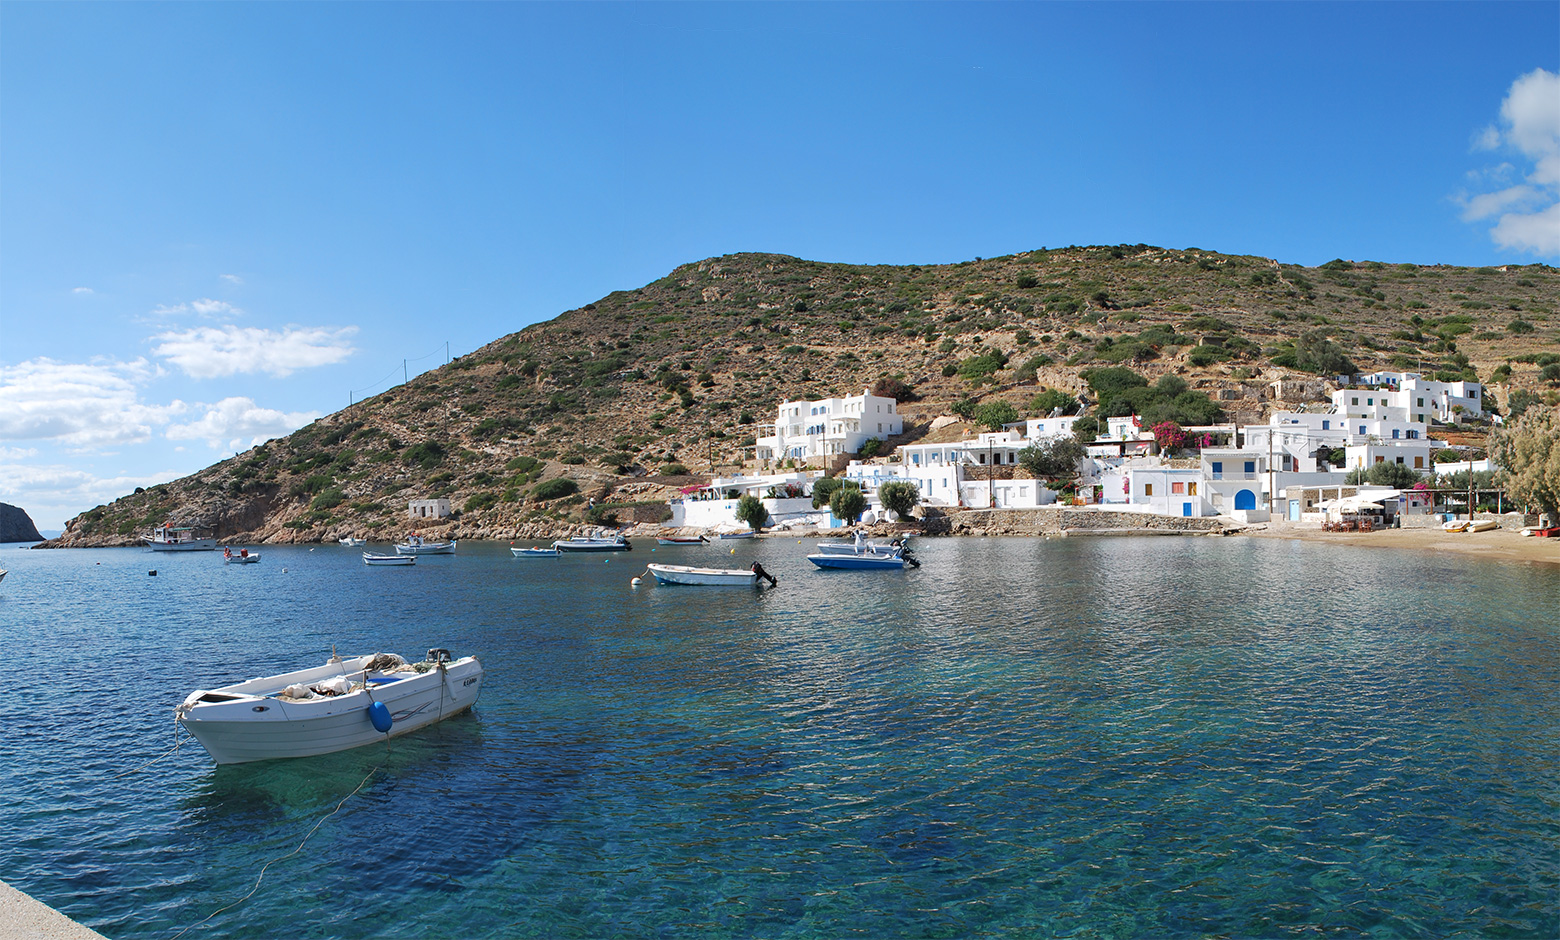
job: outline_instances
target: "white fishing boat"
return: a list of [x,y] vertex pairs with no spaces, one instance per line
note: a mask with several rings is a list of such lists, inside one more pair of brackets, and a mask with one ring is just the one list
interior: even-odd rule
[[350,547],[360,547],[366,544],[366,539],[348,536],[338,539],[340,545]]
[[232,552],[231,547],[224,548],[223,556],[225,564],[246,564],[259,563],[261,556],[259,552],[252,552],[245,548],[236,553]]
[[650,564],[646,567],[658,583],[670,585],[730,586],[751,587],[755,585],[759,576],[756,571],[740,569],[722,569],[675,565]]
[[557,548],[533,547],[521,548],[511,547],[511,552],[514,557],[536,558],[545,557],[557,557],[560,553]]
[[704,544],[708,542],[707,537],[702,536],[683,536],[657,537],[657,544],[661,546],[690,545]]
[[719,533],[719,539],[723,540],[742,539],[747,539],[754,538],[756,534],[754,530],[745,530],[747,531],[727,532]]
[[216,539],[212,537],[198,537],[194,527],[182,526],[173,526],[166,522],[154,529],[152,535],[143,539],[152,551],[207,551],[216,549]]
[[329,659],[324,665],[191,693],[176,710],[176,720],[203,745],[216,763],[227,764],[329,753],[366,745],[404,734],[472,708],[479,695],[483,671],[475,656],[452,661],[447,650],[433,648],[424,662],[411,664],[391,653]]
[[362,556],[365,565],[376,566],[405,566],[416,565],[416,555],[387,555],[364,552]]
[[631,551],[632,547],[628,539],[621,535],[609,536],[587,537],[579,536],[553,541],[552,547],[564,552],[608,552]]
[[398,554],[411,556],[420,555],[443,554],[455,554],[457,545],[457,540],[426,540],[419,536],[413,534],[404,541],[395,544],[395,550]]

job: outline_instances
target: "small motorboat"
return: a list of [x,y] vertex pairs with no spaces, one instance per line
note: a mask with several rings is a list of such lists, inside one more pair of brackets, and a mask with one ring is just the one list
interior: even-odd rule
[[620,535],[591,537],[578,536],[554,541],[552,547],[563,552],[608,552],[631,551],[632,547],[628,539]]
[[366,539],[348,536],[338,539],[340,545],[350,547],[360,547],[366,544]]
[[233,553],[230,547],[225,547],[223,554],[224,564],[246,564],[259,563],[261,556],[259,552],[252,552],[246,548],[242,548],[238,553]]
[[683,545],[694,545],[707,543],[708,539],[704,536],[683,536],[661,537],[657,537],[657,544],[662,546]]
[[511,547],[510,551],[514,557],[538,558],[543,557],[557,557],[560,553],[558,549],[545,547],[536,547],[521,548]]
[[854,540],[849,542],[819,542],[816,547],[816,552],[831,554],[860,554],[867,553],[890,554],[897,552],[907,544],[907,540],[894,540],[888,543],[871,542],[858,532]]
[[440,554],[455,554],[457,545],[457,540],[438,540],[428,541],[417,535],[413,534],[404,541],[395,544],[397,554],[410,556]]
[[365,565],[376,566],[409,566],[416,564],[416,555],[388,555],[363,552],[362,557]]
[[886,554],[882,553],[838,554],[818,552],[805,557],[817,567],[827,569],[866,570],[900,570],[911,562],[901,553]]
[[1498,529],[1499,525],[1498,521],[1491,519],[1484,519],[1471,522],[1463,531],[1470,533],[1488,531]]
[[749,539],[755,537],[756,532],[751,530],[735,532],[727,532],[719,533],[718,537],[722,540],[739,539]]
[[646,567],[659,584],[674,585],[724,586],[751,587],[758,583],[759,573],[753,570],[708,568],[678,565],[651,564]]
[[483,674],[481,664],[473,655],[453,661],[446,649],[431,649],[423,662],[410,664],[394,653],[331,658],[324,665],[191,693],[176,710],[176,720],[198,740],[218,765],[322,754],[349,749],[395,737],[468,710],[478,698]]

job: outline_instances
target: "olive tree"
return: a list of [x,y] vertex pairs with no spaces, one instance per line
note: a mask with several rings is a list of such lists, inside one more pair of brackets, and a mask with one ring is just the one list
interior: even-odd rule
[[1490,435],[1490,455],[1502,469],[1507,495],[1517,502],[1540,509],[1549,516],[1551,523],[1560,518],[1560,408],[1529,406],[1517,421]]
[[1085,446],[1075,437],[1062,435],[1045,438],[1023,449],[1018,455],[1018,462],[1036,478],[1051,480],[1071,477],[1076,474],[1079,462],[1086,454]]
[[754,530],[758,530],[768,523],[770,515],[760,499],[752,494],[742,496],[737,504],[735,515],[738,520],[746,523]]
[[920,500],[919,490],[915,484],[905,481],[891,481],[881,485],[878,490],[878,497],[883,506],[901,518],[908,517]]
[[833,493],[840,488],[842,482],[839,478],[825,476],[814,481],[812,491],[812,506],[816,509],[831,505],[831,498]]
[[831,496],[829,502],[832,514],[845,523],[855,523],[867,507],[867,498],[855,484],[845,484],[836,489]]

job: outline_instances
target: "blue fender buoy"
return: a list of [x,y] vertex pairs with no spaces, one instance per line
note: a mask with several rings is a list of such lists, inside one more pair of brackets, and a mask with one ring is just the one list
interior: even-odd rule
[[393,719],[387,707],[382,703],[376,701],[369,706],[368,711],[370,719],[376,731],[383,733],[387,733],[392,729]]

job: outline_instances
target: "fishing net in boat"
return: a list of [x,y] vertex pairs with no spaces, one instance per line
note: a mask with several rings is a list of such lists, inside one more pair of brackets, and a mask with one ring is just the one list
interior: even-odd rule
[[399,671],[407,665],[403,657],[393,653],[376,653],[367,663],[364,668],[367,672],[390,672]]

